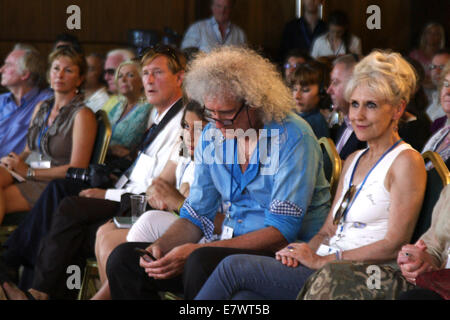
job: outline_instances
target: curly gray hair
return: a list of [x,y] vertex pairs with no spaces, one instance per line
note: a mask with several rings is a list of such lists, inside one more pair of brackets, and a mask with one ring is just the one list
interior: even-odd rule
[[197,101],[202,104],[207,100],[213,99],[225,103],[231,100],[238,101],[245,101],[250,108],[260,109],[260,114],[263,122],[269,122],[273,120],[280,122],[296,106],[290,90],[284,83],[280,74],[271,62],[250,49],[228,46],[216,49],[208,54],[200,53],[190,64],[184,82],[185,92],[189,98]]

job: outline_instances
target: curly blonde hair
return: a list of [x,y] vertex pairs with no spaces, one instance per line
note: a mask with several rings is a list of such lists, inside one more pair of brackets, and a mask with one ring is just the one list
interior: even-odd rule
[[375,50],[363,59],[356,65],[352,76],[347,84],[344,95],[346,100],[349,101],[352,94],[356,87],[365,86],[371,90],[381,101],[395,106],[400,104],[402,100],[407,104],[416,90],[418,78],[415,69],[398,53],[387,51]]
[[223,103],[231,101],[244,101],[250,108],[260,109],[261,120],[266,123],[272,121],[281,122],[291,110],[295,109],[295,103],[289,89],[284,83],[280,74],[271,62],[250,49],[229,46],[216,49],[208,54],[201,53],[188,65],[188,71],[185,76],[184,85],[185,92],[189,98],[197,101],[202,104],[207,100],[213,99]]

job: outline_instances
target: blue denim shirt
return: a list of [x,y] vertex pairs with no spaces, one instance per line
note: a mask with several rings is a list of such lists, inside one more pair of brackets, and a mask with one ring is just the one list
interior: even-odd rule
[[39,91],[36,87],[23,96],[19,107],[17,105],[11,92],[0,95],[0,157],[5,156],[11,152],[20,153],[24,150],[25,146],[28,129],[35,106],[40,102],[53,96],[53,91],[47,89]]
[[233,228],[233,238],[242,235],[271,226],[280,231],[289,243],[297,240],[308,241],[314,236],[323,224],[330,208],[330,199],[329,184],[324,175],[322,154],[315,135],[305,121],[292,112],[281,123],[273,122],[266,124],[260,134],[258,144],[246,171],[243,174],[237,161],[236,143],[234,139],[224,139],[210,132],[218,132],[212,124],[208,124],[202,133],[202,138],[195,151],[195,177],[190,189],[190,194],[180,212],[180,217],[188,219],[202,230],[207,240],[213,239],[214,218],[221,202],[225,203],[226,215],[223,225]]

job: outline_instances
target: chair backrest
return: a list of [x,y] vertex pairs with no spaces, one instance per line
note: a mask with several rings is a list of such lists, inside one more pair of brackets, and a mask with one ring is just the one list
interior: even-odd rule
[[319,146],[320,144],[322,150],[324,162],[324,169],[327,180],[330,182],[330,190],[332,198],[334,198],[342,169],[342,161],[332,139],[326,137],[322,137],[319,141]]
[[431,225],[432,215],[433,209],[439,198],[441,192],[444,187],[450,183],[450,173],[447,166],[450,162],[450,159],[447,160],[447,165],[436,152],[428,151],[422,155],[425,161],[432,161],[434,168],[427,171],[427,182],[424,200],[414,232],[411,243],[415,243],[427,231]]
[[109,145],[112,133],[111,126],[107,114],[104,110],[100,110],[96,112],[96,116],[98,127],[97,134],[91,159],[90,164],[103,164],[106,157],[107,152]]

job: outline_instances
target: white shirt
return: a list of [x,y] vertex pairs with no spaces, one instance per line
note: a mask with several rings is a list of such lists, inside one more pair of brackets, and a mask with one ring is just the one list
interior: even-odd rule
[[347,115],[346,117],[345,115],[344,120],[346,124],[346,128],[339,139],[336,148],[338,152],[339,153],[340,153],[345,145],[352,134],[353,133],[353,129],[352,127],[349,119]]
[[[328,39],[328,32],[316,38],[314,42],[311,53],[311,56],[315,59],[322,56],[337,56],[346,54],[345,45],[343,42],[340,47],[335,51],[332,48],[330,43]],[[347,53],[352,53],[360,55],[362,54],[361,40],[355,35],[351,35],[350,43],[350,47]]]
[[204,52],[208,53],[217,46],[230,45],[242,46],[246,44],[246,36],[242,29],[230,22],[224,37],[222,37],[219,26],[214,17],[208,19],[197,22],[190,26],[185,35],[181,45],[181,50],[190,47],[195,47]]
[[109,99],[110,98],[105,87],[103,87],[98,90],[94,92],[91,96],[85,99],[84,103],[95,113],[103,107],[103,106]]
[[432,122],[439,118],[440,118],[446,115],[444,111],[441,106],[439,96],[439,92],[436,90],[432,93],[431,98],[431,103],[427,108],[426,112]]
[[[171,152],[178,141],[181,134],[181,128],[180,124],[183,113],[183,109],[177,113],[152,142],[145,152],[145,155],[149,157],[150,164],[147,167],[147,171],[144,175],[140,174],[139,180],[133,179],[133,171],[130,176],[130,179],[123,189],[108,189],[106,192],[105,199],[108,200],[120,202],[121,194],[128,193],[139,194],[145,192],[151,184],[153,179],[159,176],[171,155]],[[157,115],[154,122],[157,124],[163,119],[166,114],[173,106],[173,105],[160,115]]]

